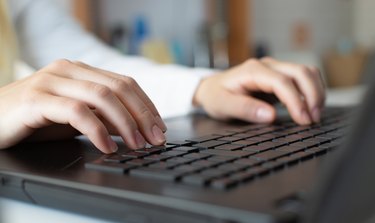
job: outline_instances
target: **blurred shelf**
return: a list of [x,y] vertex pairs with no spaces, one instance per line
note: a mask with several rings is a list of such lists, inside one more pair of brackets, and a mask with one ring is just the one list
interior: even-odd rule
[[[229,65],[232,66],[242,63],[250,57],[253,50],[251,49],[249,36],[251,27],[250,26],[249,17],[251,16],[250,11],[251,0],[238,0],[230,1],[206,0],[208,9],[206,10],[208,15],[206,16],[212,16],[211,12],[218,8],[220,4],[225,5],[221,7],[226,11],[227,20],[226,23],[228,31],[227,41]],[[85,29],[95,33],[103,38],[103,34],[100,27],[97,27],[100,11],[98,5],[98,0],[80,0],[78,1],[73,1],[73,10],[76,17]]]

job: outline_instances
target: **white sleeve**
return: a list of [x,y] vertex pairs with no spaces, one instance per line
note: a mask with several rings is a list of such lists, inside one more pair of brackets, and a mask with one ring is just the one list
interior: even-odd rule
[[63,58],[81,61],[97,67],[133,77],[140,85],[149,96],[156,106],[163,117],[168,117],[180,115],[184,115],[192,111],[192,97],[202,77],[212,74],[214,70],[204,69],[190,68],[174,65],[159,65],[140,57],[124,56],[102,43],[93,36],[83,30],[70,15],[55,4],[49,0],[9,0],[18,38],[21,58],[36,69],[40,68],[48,64],[57,59]]

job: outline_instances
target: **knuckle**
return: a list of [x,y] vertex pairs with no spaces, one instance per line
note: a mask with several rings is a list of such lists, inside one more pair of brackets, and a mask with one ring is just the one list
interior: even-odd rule
[[259,60],[253,58],[249,58],[251,59],[246,60],[245,64],[248,66],[250,66],[250,67],[259,65],[260,61],[259,63]]
[[311,66],[310,68],[313,73],[318,73],[321,71],[315,66]]
[[91,87],[90,88],[94,93],[97,97],[102,98],[106,98],[112,96],[112,92],[110,88],[106,86],[98,84],[91,84]]
[[29,85],[30,88],[34,88],[40,86],[38,85],[49,83],[49,80],[52,76],[53,75],[47,72],[38,72],[34,74],[30,80],[28,85]]
[[73,63],[77,65],[86,67],[88,65],[80,61],[74,61],[71,63]]
[[302,75],[309,75],[311,73],[309,68],[307,66],[303,65],[299,65],[298,68],[297,68]]
[[313,75],[315,75],[319,77],[321,77],[321,74],[320,69],[314,66],[310,68],[311,71]]
[[79,121],[83,115],[84,115],[87,110],[87,109],[86,105],[82,102],[78,101],[71,101],[67,103],[67,107],[70,109],[72,117],[76,117]]
[[278,77],[278,81],[281,86],[288,86],[292,83],[292,79],[289,77],[285,75],[281,75]]
[[111,82],[112,82],[112,85],[116,92],[117,91],[121,92],[129,88],[128,84],[123,80],[115,78],[113,78]]
[[136,82],[134,78],[130,77],[125,77],[124,81],[129,85],[127,86],[135,87],[136,86]]
[[56,70],[62,70],[66,69],[74,64],[70,61],[66,59],[60,59],[58,60],[57,60],[53,62],[49,65],[48,64],[47,69]]
[[140,116],[146,119],[150,119],[152,116],[151,112],[150,111],[146,106],[142,106],[139,111]]

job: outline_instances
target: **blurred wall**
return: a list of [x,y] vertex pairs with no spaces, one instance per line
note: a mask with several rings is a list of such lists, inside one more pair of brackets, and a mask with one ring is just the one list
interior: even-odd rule
[[253,38],[255,42],[266,42],[274,53],[282,53],[294,50],[291,32],[296,23],[301,22],[310,26],[311,34],[311,45],[310,49],[314,52],[320,54],[328,48],[332,48],[341,37],[352,38],[352,16],[351,1],[343,0],[257,0],[253,0],[252,10],[253,16]]
[[370,48],[375,49],[375,11],[374,13],[375,7],[375,0],[355,0],[354,11],[354,34],[355,38],[360,45],[366,47]]

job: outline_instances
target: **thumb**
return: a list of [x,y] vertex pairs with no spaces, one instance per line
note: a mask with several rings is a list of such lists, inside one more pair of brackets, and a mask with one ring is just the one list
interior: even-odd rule
[[248,95],[241,95],[230,93],[228,93],[224,101],[228,102],[224,104],[222,110],[227,116],[238,119],[250,122],[261,123],[266,123],[274,121],[276,117],[276,112],[274,107],[269,104],[265,102],[255,98]]

